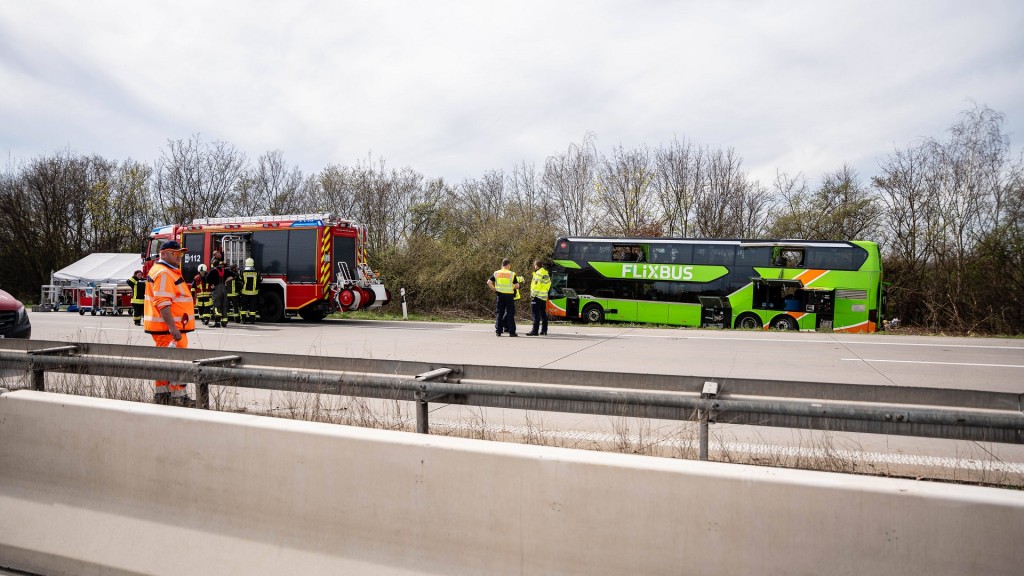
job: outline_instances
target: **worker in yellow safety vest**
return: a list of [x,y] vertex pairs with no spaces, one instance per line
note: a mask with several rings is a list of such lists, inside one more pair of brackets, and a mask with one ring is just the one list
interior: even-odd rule
[[531,332],[526,333],[527,336],[542,336],[547,335],[548,323],[548,318],[546,309],[551,285],[550,275],[538,258],[533,262],[534,268],[534,273],[531,282],[531,309],[533,321],[533,327]]
[[[189,284],[183,279],[180,267],[183,256],[186,251],[176,240],[165,241],[159,252],[160,258],[152,267],[146,282],[144,309],[144,330],[152,336],[157,347],[167,347],[188,348],[187,333],[194,330],[194,304]],[[164,380],[159,380],[154,383],[154,402],[161,404],[177,404],[185,406],[194,406],[194,401],[188,397],[185,384],[177,384]]]
[[232,264],[229,268],[232,274],[226,281],[228,318],[233,322],[240,323],[240,316],[241,312],[240,305],[240,289],[241,279],[236,265]]
[[246,324],[255,324],[258,313],[259,303],[259,292],[261,280],[261,275],[255,268],[255,263],[252,257],[245,260],[245,266],[241,274],[241,323]]
[[510,337],[516,337],[515,310],[515,294],[519,287],[519,277],[510,270],[510,260],[506,257],[502,262],[502,268],[494,272],[487,281],[487,285],[496,293],[496,320],[495,327],[496,335],[500,337],[503,332],[508,332]]
[[145,297],[145,277],[142,270],[135,270],[133,276],[126,281],[131,290],[131,302],[133,310],[133,321],[136,326],[140,326],[143,318]]
[[192,281],[192,286],[195,296],[195,307],[198,313],[198,316],[204,325],[209,325],[212,318],[213,299],[212,296],[213,286],[210,282],[209,277],[209,272],[205,264],[198,265],[198,272],[194,277]]

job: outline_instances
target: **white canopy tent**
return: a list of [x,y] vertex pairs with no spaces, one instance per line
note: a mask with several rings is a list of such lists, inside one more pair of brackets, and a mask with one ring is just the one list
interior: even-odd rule
[[50,284],[41,287],[40,305],[34,311],[59,310],[61,306],[67,304],[72,311],[72,305],[78,308],[80,313],[84,310],[92,310],[94,315],[104,299],[99,297],[101,292],[106,295],[106,307],[113,313],[120,313],[118,294],[128,290],[127,279],[131,277],[135,271],[142,268],[140,255],[132,253],[94,253],[52,274]]
[[93,284],[111,284],[126,285],[126,280],[132,276],[134,271],[142,268],[140,255],[132,253],[94,253],[56,272],[51,275],[51,284],[70,286],[87,286]]

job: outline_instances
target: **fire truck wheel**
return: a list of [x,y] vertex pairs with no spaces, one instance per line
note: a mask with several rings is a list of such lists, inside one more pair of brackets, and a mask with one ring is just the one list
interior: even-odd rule
[[260,293],[260,320],[263,322],[281,322],[284,318],[284,306],[280,294],[273,292]]

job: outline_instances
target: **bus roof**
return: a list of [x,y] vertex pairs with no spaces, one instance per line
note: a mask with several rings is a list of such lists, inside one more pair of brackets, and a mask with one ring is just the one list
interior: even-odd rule
[[775,247],[792,248],[805,248],[810,246],[821,247],[853,247],[850,242],[840,241],[803,240],[799,239],[773,240],[718,239],[684,238],[655,238],[651,237],[637,238],[591,237],[560,237],[559,241],[564,240],[572,242],[595,242],[625,244],[700,244],[735,245],[741,248]]

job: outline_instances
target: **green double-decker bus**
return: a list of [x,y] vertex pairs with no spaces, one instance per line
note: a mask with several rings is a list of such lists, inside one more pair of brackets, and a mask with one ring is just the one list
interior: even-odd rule
[[857,332],[875,332],[881,324],[884,306],[881,260],[877,243],[866,241],[826,241],[719,239],[562,237],[555,242],[552,271],[552,291],[548,306],[550,316],[593,322],[619,321],[702,327]]

